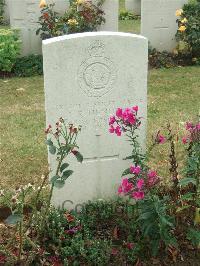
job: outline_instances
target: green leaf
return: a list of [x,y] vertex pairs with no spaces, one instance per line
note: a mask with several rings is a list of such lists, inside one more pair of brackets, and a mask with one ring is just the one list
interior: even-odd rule
[[195,193],[189,192],[181,196],[181,200],[187,200],[188,201],[193,200],[193,197]]
[[47,139],[46,141],[46,145],[50,145],[49,146],[53,145],[53,141],[52,143],[51,139]]
[[54,145],[50,145],[49,148],[49,152],[54,155],[56,152],[56,147]]
[[22,219],[21,215],[15,214],[10,215],[5,221],[7,224],[16,224],[16,223],[21,221]]
[[54,185],[55,187],[60,189],[60,188],[64,187],[65,183],[64,180],[56,180],[54,183]]
[[193,245],[197,246],[197,248],[200,244],[200,230],[197,229],[197,230],[191,228],[191,229],[188,230],[187,235],[187,239],[191,241]]
[[78,162],[82,163],[83,159],[83,156],[80,152],[76,151],[77,152],[73,153],[75,156]]
[[54,183],[56,180],[60,178],[60,176],[58,175],[53,176],[50,180],[50,183]]
[[196,187],[196,183],[197,183],[195,178],[184,178],[179,181],[179,185],[184,186],[186,186],[190,183],[194,184]]
[[68,163],[63,163],[60,168],[60,172],[64,172],[62,171],[67,168],[69,165]]
[[177,213],[189,208],[190,207],[192,206],[188,205],[185,205],[181,207],[179,207],[177,208],[176,213]]
[[72,170],[67,170],[63,172],[63,174],[62,178],[65,180],[74,173],[73,172]]
[[134,159],[133,158],[135,157],[132,155],[130,156],[128,156],[123,159],[124,160]]
[[131,174],[130,169],[131,168],[128,168],[125,170],[124,171],[122,174],[122,176],[124,176],[128,174]]

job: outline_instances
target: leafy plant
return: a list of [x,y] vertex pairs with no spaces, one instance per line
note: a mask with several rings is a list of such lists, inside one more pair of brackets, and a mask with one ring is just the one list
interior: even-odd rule
[[200,247],[200,230],[196,230],[192,228],[190,228],[187,233],[187,239],[189,239],[192,243],[194,246]]
[[172,229],[176,228],[175,227],[174,222],[174,218],[167,214],[168,208],[168,198],[160,199],[157,195],[153,195],[138,203],[139,213],[138,224],[141,229],[142,235],[150,244],[150,248],[153,256],[157,255],[160,247],[161,247],[162,242],[167,246],[171,245],[177,247],[177,242],[175,238],[172,233]]
[[194,217],[194,223],[200,224],[200,215],[199,211],[200,205],[200,124],[199,122],[195,124],[191,122],[187,122],[186,125],[187,135],[182,138],[182,141],[186,146],[187,155],[186,164],[184,171],[184,178],[179,181],[179,185],[183,188],[188,187],[190,188],[190,191],[182,194],[182,198],[183,202],[187,202],[187,206],[193,206],[195,210]]
[[30,55],[26,56],[17,58],[15,64],[13,68],[13,71],[16,76],[27,77],[37,75],[42,75],[43,73],[43,59],[42,55]]
[[121,10],[119,16],[119,20],[133,20],[138,19],[138,16],[137,16],[130,12],[126,10]]
[[76,143],[78,135],[79,134],[81,130],[81,126],[77,127],[76,127],[72,124],[66,125],[66,124],[63,118],[60,118],[58,122],[56,124],[56,128],[54,133],[50,124],[45,131],[46,135],[52,136],[46,140],[46,144],[48,145],[49,152],[53,155],[55,155],[58,163],[57,168],[54,174],[51,178],[50,180],[51,184],[51,191],[49,196],[48,205],[50,205],[50,203],[54,187],[61,188],[65,185],[65,181],[73,174],[73,170],[68,169],[69,165],[66,161],[66,159],[71,153],[77,160],[77,161],[81,163],[83,161],[83,157],[79,151],[78,150],[79,148]]
[[20,46],[21,42],[19,40],[17,31],[9,29],[0,29],[0,71],[4,71],[11,72],[12,69],[15,63],[16,63],[17,57],[19,55],[20,51]]

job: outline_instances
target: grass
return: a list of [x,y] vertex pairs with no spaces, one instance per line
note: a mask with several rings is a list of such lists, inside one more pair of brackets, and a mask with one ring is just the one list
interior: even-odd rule
[[119,31],[122,32],[127,32],[131,33],[140,34],[140,32],[141,20],[139,19],[135,20],[130,20],[126,21],[120,20],[119,23]]
[[[122,32],[126,32],[140,34],[140,32],[141,20],[139,19],[135,20],[126,20],[128,21],[119,20],[119,31]],[[119,12],[123,10],[125,10],[125,1],[123,0],[119,0]]]
[[[0,161],[0,187],[12,186],[32,181],[37,181],[43,173],[47,171],[47,151],[44,142],[45,113],[44,108],[43,77],[41,76],[28,78],[14,78],[6,80],[0,80],[0,137],[0,148],[1,152]],[[180,122],[184,122],[193,118],[199,113],[199,107],[200,92],[199,88],[200,80],[200,67],[186,67],[180,68],[152,70],[149,72],[148,91],[148,140],[150,140],[152,133],[161,126],[168,118],[175,125],[181,126]],[[163,161],[160,154],[154,154],[153,165],[157,168],[158,162]],[[167,147],[163,146],[164,154]]]

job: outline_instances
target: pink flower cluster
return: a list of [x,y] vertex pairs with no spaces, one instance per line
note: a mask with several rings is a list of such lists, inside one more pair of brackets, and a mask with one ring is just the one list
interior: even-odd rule
[[188,132],[188,134],[182,138],[182,143],[185,144],[195,141],[200,141],[200,122],[198,122],[195,126],[194,124],[190,122],[186,122],[186,123],[185,127]]
[[124,108],[126,109],[118,108],[116,111],[115,115],[111,116],[109,119],[109,127],[110,125],[109,131],[110,133],[114,133],[118,136],[121,136],[122,132],[125,132],[127,129],[127,127],[130,127],[134,125],[139,126],[140,124],[137,117],[138,107],[139,106],[135,106],[131,108]]
[[140,166],[136,166],[132,165],[131,167],[130,165],[130,173],[135,175],[133,176],[135,177],[128,178],[124,178],[121,183],[121,184],[118,189],[118,194],[130,195],[130,197],[135,199],[136,200],[140,200],[144,199],[145,195],[145,190],[152,187],[158,183],[160,179],[159,178],[156,172],[157,171],[150,170],[146,173],[143,171],[142,170]]

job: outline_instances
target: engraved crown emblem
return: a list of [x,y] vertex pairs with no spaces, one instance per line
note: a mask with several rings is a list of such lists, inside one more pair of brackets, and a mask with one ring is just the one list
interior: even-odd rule
[[88,54],[89,52],[90,56],[94,56],[99,57],[104,56],[105,52],[105,47],[103,43],[102,43],[98,40],[96,41],[90,45],[88,49]]

